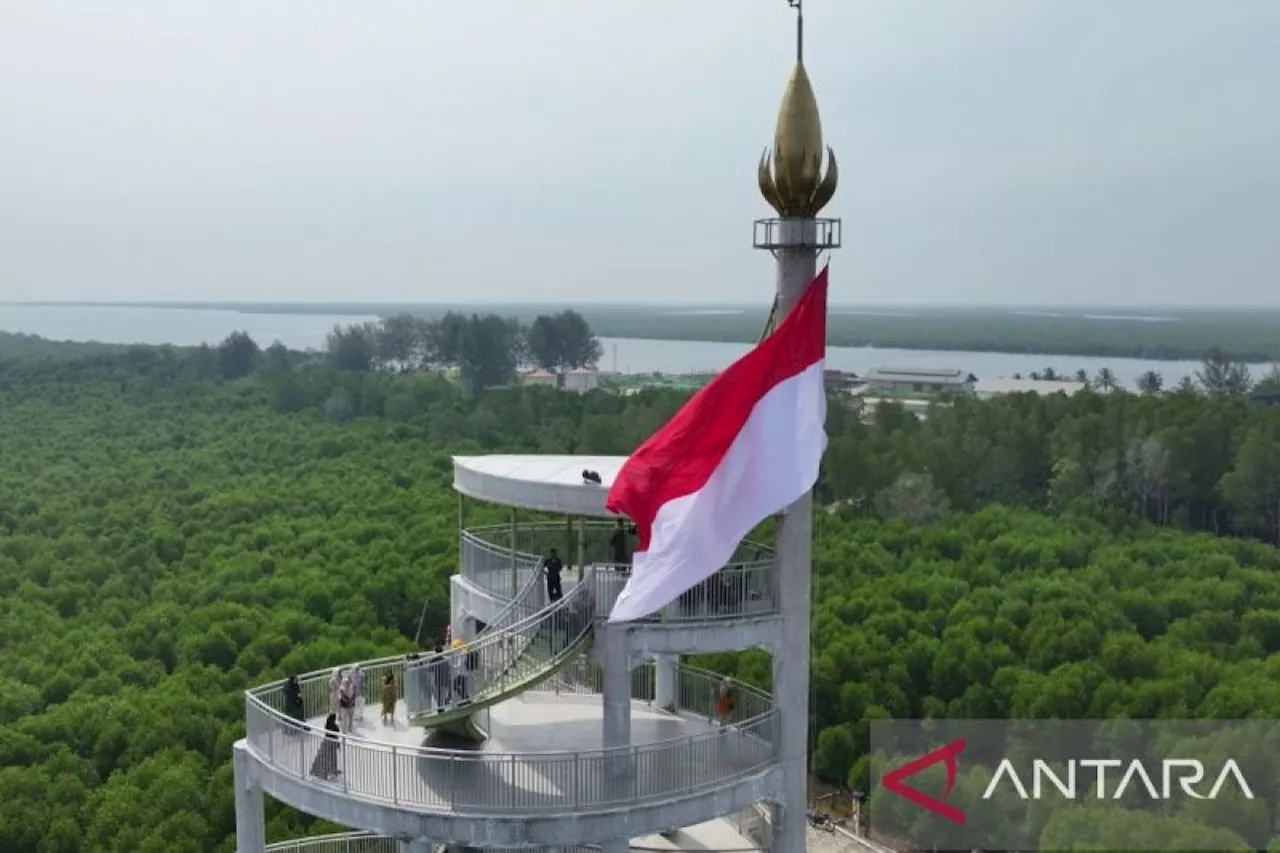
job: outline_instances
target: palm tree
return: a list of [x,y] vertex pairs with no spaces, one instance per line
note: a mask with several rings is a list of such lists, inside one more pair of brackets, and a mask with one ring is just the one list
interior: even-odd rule
[[1098,371],[1095,381],[1096,387],[1104,393],[1110,393],[1118,389],[1118,384],[1114,373],[1107,367],[1103,367]]
[[1159,394],[1163,387],[1163,378],[1161,374],[1153,370],[1149,370],[1139,376],[1136,382],[1139,392],[1146,396],[1154,396]]

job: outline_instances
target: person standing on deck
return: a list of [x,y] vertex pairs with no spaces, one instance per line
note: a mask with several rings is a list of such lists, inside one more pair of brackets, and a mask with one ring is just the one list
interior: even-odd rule
[[441,711],[452,701],[451,678],[449,662],[445,655],[441,646],[436,646],[428,665],[435,691],[435,704],[437,712]]
[[388,672],[384,678],[381,690],[381,721],[383,725],[394,724],[395,711],[397,700],[397,689],[393,672]]
[[324,728],[325,734],[310,770],[311,775],[327,780],[341,773],[338,766],[339,736],[339,727],[335,714],[329,713]]
[[339,694],[341,682],[344,674],[342,668],[338,667],[333,670],[330,681],[329,702],[329,714],[337,714],[339,710]]
[[305,707],[300,683],[296,674],[290,675],[283,689],[284,697],[284,711],[290,717],[299,722],[305,722]]
[[363,714],[365,702],[364,681],[364,675],[361,667],[357,665],[353,668],[352,675],[355,694],[355,718],[357,722],[363,722]]
[[618,518],[616,527],[610,539],[611,562],[615,571],[628,572],[630,567],[630,552],[628,540],[628,534],[636,532],[634,527],[628,528],[624,519]]
[[727,676],[722,679],[717,691],[715,710],[718,723],[722,728],[728,726],[735,707],[732,684]]
[[340,683],[338,700],[340,729],[342,734],[352,734],[354,729],[354,714],[356,702],[356,695],[353,681],[350,675],[345,675]]
[[543,561],[541,567],[546,577],[547,594],[550,602],[554,603],[562,598],[561,576],[563,569],[563,563],[558,554],[556,548],[551,548],[547,557]]

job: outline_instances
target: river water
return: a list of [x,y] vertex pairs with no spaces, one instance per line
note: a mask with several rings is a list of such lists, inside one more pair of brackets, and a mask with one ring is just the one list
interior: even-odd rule
[[[0,331],[29,333],[56,340],[187,345],[218,342],[234,331],[245,331],[265,347],[277,339],[293,350],[320,349],[332,327],[376,320],[375,316],[244,313],[230,310],[135,307],[0,305]],[[1030,373],[1048,367],[1069,375],[1082,368],[1092,376],[1103,367],[1109,367],[1124,387],[1133,388],[1138,376],[1150,369],[1162,374],[1168,386],[1199,369],[1199,362],[980,352],[828,347],[828,367],[859,373],[878,367],[953,368],[966,370],[983,379]],[[719,371],[750,349],[750,344],[603,338],[604,354],[601,367],[629,373]],[[1270,365],[1254,366],[1255,377],[1268,372]]]

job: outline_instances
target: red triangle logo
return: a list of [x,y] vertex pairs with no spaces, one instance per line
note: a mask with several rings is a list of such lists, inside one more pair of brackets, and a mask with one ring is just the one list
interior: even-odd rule
[[958,770],[957,757],[966,749],[966,740],[958,739],[882,776],[882,784],[886,789],[903,797],[922,808],[959,825],[965,825],[967,821],[965,812],[940,800],[923,793],[905,784],[903,780],[941,762],[945,762],[947,770],[947,782],[943,797],[949,796],[955,785]]

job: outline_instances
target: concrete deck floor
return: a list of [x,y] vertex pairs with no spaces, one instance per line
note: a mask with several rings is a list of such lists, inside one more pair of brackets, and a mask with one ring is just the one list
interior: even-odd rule
[[[396,717],[392,725],[383,725],[378,718],[378,707],[366,707],[363,721],[357,724],[355,734],[359,738],[411,747],[422,746],[450,749],[472,749],[487,753],[584,751],[601,749],[602,740],[602,699],[597,695],[532,690],[489,708],[489,737],[482,745],[461,741],[423,727],[409,725],[403,700],[397,704]],[[659,710],[640,702],[632,702],[631,731],[633,745],[651,743],[710,730],[713,726],[709,721],[689,719]],[[312,725],[323,726],[325,718],[319,717],[309,721]]]
[[[585,755],[579,764],[559,756],[510,762],[427,760],[406,752],[393,757],[388,749],[353,748],[342,751],[340,775],[327,780],[309,774],[320,742],[281,730],[264,741],[274,766],[316,784],[342,789],[348,796],[394,803],[410,809],[477,813],[523,811],[572,813],[576,805],[592,811],[607,807],[626,808],[626,801],[699,789],[757,765],[767,757],[769,747],[732,729],[719,737],[659,753],[642,754],[631,771],[620,778],[607,775],[601,761]],[[427,746],[490,753],[531,753],[600,750],[603,704],[600,696],[530,691],[489,709],[490,738],[483,744],[460,742],[409,724],[401,702],[393,725],[381,725],[376,704],[367,706],[354,734],[360,739],[405,747]],[[632,745],[640,745],[712,730],[715,726],[706,720],[670,714],[636,701],[632,706]],[[747,843],[717,844],[710,849],[739,849]],[[321,727],[324,719],[316,717],[310,724]],[[650,846],[664,847],[660,838]]]

